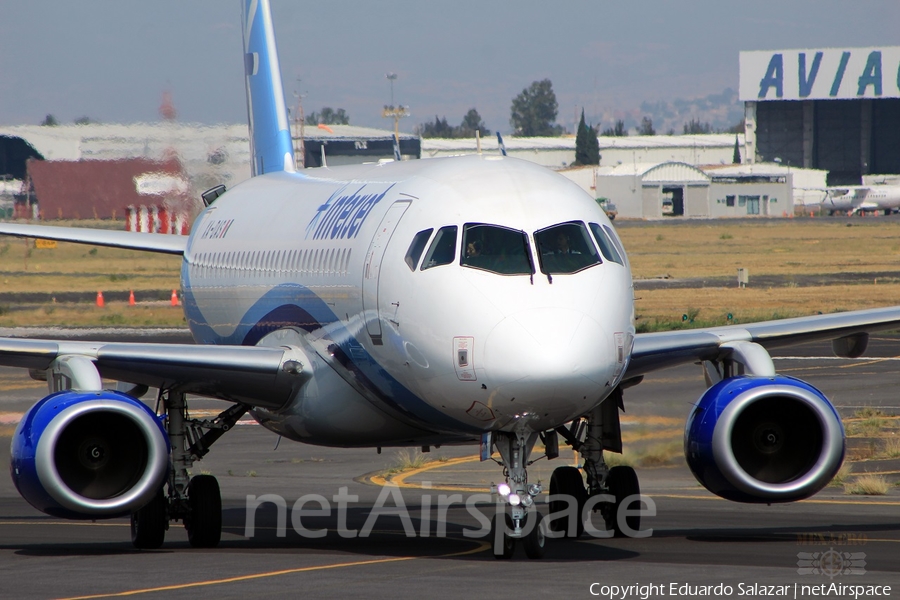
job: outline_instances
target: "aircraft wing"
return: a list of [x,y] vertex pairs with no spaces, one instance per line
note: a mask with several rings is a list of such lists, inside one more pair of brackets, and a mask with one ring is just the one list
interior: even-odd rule
[[183,255],[189,236],[110,230],[10,223],[0,223],[0,235],[46,239],[162,253]]
[[180,391],[271,409],[281,408],[292,396],[294,391],[310,378],[310,362],[299,348],[287,347],[214,346],[179,344],[80,342],[9,338],[0,338],[0,365],[30,369],[37,378],[45,377],[57,358],[72,356],[85,357],[92,361],[101,377],[150,387],[165,388],[176,386]]
[[[846,339],[876,331],[900,329],[900,306],[894,307],[847,312],[703,329],[637,334],[635,340],[626,377],[630,378],[663,368],[685,363],[706,360],[716,360],[723,353],[723,345],[735,342],[754,342],[766,348],[784,347],[813,341]],[[848,339],[848,349],[854,345]],[[835,351],[840,346],[835,341]]]

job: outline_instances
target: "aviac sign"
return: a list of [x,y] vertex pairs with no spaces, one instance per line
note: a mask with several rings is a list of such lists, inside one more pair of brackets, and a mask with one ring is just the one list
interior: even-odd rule
[[870,98],[900,98],[900,46],[874,48],[818,49],[740,52],[740,101],[853,99]]

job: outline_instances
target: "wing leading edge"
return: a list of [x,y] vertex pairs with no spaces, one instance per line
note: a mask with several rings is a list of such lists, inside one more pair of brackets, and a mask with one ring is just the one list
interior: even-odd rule
[[868,333],[900,328],[900,307],[884,308],[820,315],[706,329],[637,334],[636,336],[626,377],[632,377],[679,364],[719,358],[723,345],[736,342],[754,342],[768,349],[824,340],[848,340],[848,347],[853,336],[863,336]]
[[195,346],[186,344],[147,344],[61,341],[11,338],[0,338],[0,365],[23,368],[43,373],[52,368],[57,359],[74,356],[84,357],[92,361],[100,376],[114,380],[160,388],[176,388],[180,391],[271,409],[281,408],[291,399],[295,391],[311,377],[310,362],[298,347]]
[[10,223],[0,223],[0,235],[37,238],[87,244],[170,254],[183,255],[187,244],[188,236],[111,230]]

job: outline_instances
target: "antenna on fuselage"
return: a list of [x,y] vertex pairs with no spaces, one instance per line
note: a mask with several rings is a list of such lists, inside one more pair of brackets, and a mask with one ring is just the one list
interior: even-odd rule
[[321,166],[323,167],[327,167],[325,150],[325,146],[323,143],[320,147],[321,157]]
[[501,135],[499,131],[497,133],[498,144],[502,156],[507,156],[507,151]]
[[396,132],[394,135],[393,144],[394,160],[398,162],[401,161],[401,156],[399,138]]

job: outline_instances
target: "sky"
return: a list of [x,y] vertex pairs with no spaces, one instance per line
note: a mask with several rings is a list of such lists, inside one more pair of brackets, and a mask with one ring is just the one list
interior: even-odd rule
[[[511,100],[534,81],[550,77],[559,105],[558,122],[573,131],[577,112],[583,107],[588,121],[608,128],[610,115],[636,108],[643,102],[700,97],[738,87],[738,54],[742,50],[900,45],[900,3],[895,0],[756,0],[747,3],[730,0],[637,0],[613,2],[594,0],[334,0],[327,2],[271,0],[287,102],[293,106],[299,93],[307,113],[328,106],[346,109],[353,124],[390,129],[380,110],[390,102],[389,72],[396,73],[394,101],[410,107],[411,116],[400,123],[404,132],[439,115],[458,125],[466,111],[475,106],[490,129],[508,133]],[[37,124],[49,113],[64,123],[85,116],[103,122],[157,122],[163,93],[170,92],[180,121],[211,124],[246,122],[239,0],[31,0],[23,2],[4,1],[0,21],[0,125]]]

